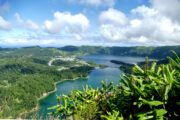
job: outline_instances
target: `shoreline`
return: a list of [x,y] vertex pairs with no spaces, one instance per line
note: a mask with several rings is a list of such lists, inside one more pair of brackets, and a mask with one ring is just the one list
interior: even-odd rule
[[71,79],[63,79],[62,81],[58,81],[54,83],[55,89],[52,91],[46,93],[42,93],[46,95],[43,95],[37,99],[39,101],[46,98],[47,97],[51,94],[57,91],[57,86],[56,88],[57,84],[58,84],[62,82],[68,81],[72,81],[76,80],[80,78],[88,79],[90,77],[88,76],[86,77],[78,77]]
[[32,108],[32,110],[23,112],[24,113],[20,113],[19,116],[20,120],[21,119],[24,117],[21,118],[21,116],[27,117],[25,116],[29,113],[30,113],[34,112],[38,110],[39,110],[40,106],[40,104],[39,104],[41,100],[46,98],[47,97],[51,94],[57,91],[57,84],[62,83],[60,82],[71,81],[77,80],[81,78],[87,79],[90,77],[88,76],[86,77],[78,77],[71,79],[63,79],[62,81],[58,81],[54,83],[54,88],[55,86],[54,90],[50,91],[46,93],[42,93],[44,94],[38,98],[37,97],[37,102],[38,102],[36,106],[37,107]]

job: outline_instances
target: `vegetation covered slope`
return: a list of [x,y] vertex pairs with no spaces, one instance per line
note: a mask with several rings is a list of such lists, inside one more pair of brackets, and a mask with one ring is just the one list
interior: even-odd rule
[[175,51],[179,56],[180,54],[180,46],[170,46],[152,47],[146,47],[142,46],[132,47],[111,47],[91,46],[83,46],[79,47],[73,46],[66,46],[58,49],[69,52],[79,54],[105,54],[121,56],[143,56],[143,57],[147,56],[151,58],[166,58],[166,56],[170,56],[172,55],[171,50]]
[[41,57],[49,57],[62,55],[66,55],[66,52],[59,51],[58,49],[54,48],[43,48],[38,46],[34,46],[32,47],[16,48],[8,48],[0,49],[0,57],[3,58],[3,57],[7,58],[18,57],[26,56]]
[[86,77],[93,68],[90,66],[86,65],[73,67],[69,67],[69,69],[58,71],[59,66],[48,66],[48,61],[52,58],[56,56],[63,56],[66,54],[54,48],[48,48],[33,47],[29,48],[25,48],[11,49],[0,51],[0,107],[0,118],[15,118],[22,117],[22,113],[25,113],[32,110],[33,108],[37,107],[38,99],[46,93],[54,90],[54,83],[60,81],[64,79],[72,79],[78,77]]
[[53,116],[61,118],[65,118],[70,117],[75,120],[124,120],[122,119],[129,120],[137,120],[135,119],[143,120],[147,120],[158,119],[156,120],[170,119],[174,120],[180,118],[180,59],[176,54],[174,59],[169,58],[170,62],[169,64],[165,65],[156,66],[155,61],[151,66],[145,65],[144,69],[143,69],[136,65],[133,69],[133,73],[129,75],[125,75],[123,79],[121,80],[119,85],[115,86],[111,84],[107,85],[103,83],[103,87],[96,90],[88,87],[83,91],[78,91],[80,90],[73,91],[70,95],[57,98],[59,104],[48,109],[53,109],[54,111],[52,114]]

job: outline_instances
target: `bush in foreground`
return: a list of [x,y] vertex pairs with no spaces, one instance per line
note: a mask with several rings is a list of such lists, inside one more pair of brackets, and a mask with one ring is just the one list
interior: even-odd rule
[[104,82],[102,85],[103,87],[96,90],[91,88],[87,87],[82,91],[77,90],[72,92],[70,95],[56,98],[58,99],[58,105],[48,108],[54,110],[54,112],[49,114],[62,119],[65,119],[70,117],[75,120],[101,120],[99,119],[106,120],[121,120],[123,119],[128,120],[135,119],[146,120],[155,119],[159,120],[168,119],[177,119],[180,114],[179,109],[180,111],[180,58],[175,53],[175,58],[173,59],[169,57],[170,64],[157,66],[155,62],[150,66],[147,64],[145,64],[143,69],[138,66],[136,66],[132,69],[133,73],[129,75],[125,75],[123,79],[121,80],[119,85],[115,86],[111,83],[107,85]]

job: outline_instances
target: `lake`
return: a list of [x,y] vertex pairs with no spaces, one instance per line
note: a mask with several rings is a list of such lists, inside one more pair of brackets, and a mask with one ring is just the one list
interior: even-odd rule
[[121,56],[103,55],[89,55],[91,56],[86,56],[82,57],[83,60],[88,61],[92,61],[98,64],[104,64],[108,66],[108,67],[103,69],[97,68],[91,71],[91,72],[89,75],[88,79],[84,79],[80,78],[75,80],[69,80],[61,82],[56,85],[57,89],[57,91],[56,91],[40,101],[39,103],[40,107],[38,114],[40,116],[46,116],[50,111],[47,110],[47,108],[57,104],[56,96],[64,94],[69,94],[71,91],[76,89],[83,90],[83,86],[84,87],[87,85],[92,86],[90,87],[96,88],[101,87],[101,82],[102,80],[108,83],[113,82],[113,84],[117,85],[123,73],[123,72],[119,70],[119,65],[115,64],[110,62],[110,60],[119,60],[128,63],[135,63],[144,61],[145,58],[141,57],[127,57]]

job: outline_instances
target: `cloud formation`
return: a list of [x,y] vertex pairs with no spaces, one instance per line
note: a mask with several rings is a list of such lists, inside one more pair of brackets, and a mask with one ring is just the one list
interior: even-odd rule
[[113,23],[115,25],[119,25],[117,26],[121,25],[119,26],[124,25],[126,24],[128,20],[125,14],[122,12],[112,8],[108,9],[107,11],[103,11],[100,15],[99,18],[99,22],[102,24],[109,24]]
[[[100,32],[103,38],[109,41],[119,42],[126,43],[141,45],[171,45],[180,44],[180,39],[179,41],[180,35],[180,25],[177,23],[179,22],[178,17],[175,17],[175,14],[171,16],[167,16],[165,11],[161,11],[158,7],[157,8],[158,4],[162,4],[162,2],[154,2],[157,0],[154,0],[152,5],[153,6],[149,7],[143,5],[131,10],[130,16],[128,18],[125,14],[118,10],[114,9],[111,8],[106,11],[102,12],[100,16],[99,15],[100,28]],[[180,1],[176,0],[171,0],[174,1],[178,5]],[[178,13],[178,11],[170,10],[170,12],[174,12]],[[180,6],[178,6],[176,10],[180,8]],[[166,6],[169,7],[165,9],[167,9],[170,7]],[[161,1],[163,0],[158,0]]]
[[[17,44],[27,45],[29,44],[34,45],[38,44],[39,45],[52,45],[56,43],[62,43],[68,41],[68,43],[76,45],[76,42],[81,43],[92,43],[89,45],[98,45],[99,42],[102,45],[170,45],[175,45],[180,44],[180,17],[179,13],[180,9],[180,0],[149,0],[148,4],[142,0],[137,0],[134,3],[138,2],[144,4],[144,5],[134,7],[126,3],[119,0],[59,0],[54,0],[58,3],[61,2],[63,7],[58,9],[59,5],[52,4],[51,9],[44,9],[41,11],[48,10],[44,13],[37,11],[38,16],[33,12],[32,16],[29,7],[26,11],[23,6],[23,12],[19,11],[16,7],[10,6],[14,2],[0,2],[0,45],[4,45],[7,44],[12,45]],[[119,4],[123,4],[130,8],[127,12],[125,7],[119,7],[118,8]],[[39,19],[37,24],[33,19]],[[54,18],[49,18],[51,14]],[[59,11],[55,12],[55,10],[61,10],[62,12]],[[21,15],[15,12],[21,12]],[[13,14],[15,19],[12,18]],[[34,3],[31,5],[34,6]]]
[[11,28],[11,23],[7,21],[2,17],[0,15],[0,30],[10,30]]
[[23,20],[20,15],[19,13],[15,13],[15,16],[14,14],[17,24],[18,22],[18,26],[21,27],[32,30],[40,30],[40,26],[36,23],[29,19],[30,20]]
[[87,17],[80,13],[78,14],[73,15],[69,12],[55,12],[54,15],[54,19],[52,20],[47,20],[44,22],[44,26],[43,26],[46,31],[50,33],[58,33],[62,32],[73,33],[77,34],[87,31],[88,27],[89,29],[90,24],[88,19],[87,18]]
[[180,23],[180,13],[179,15],[180,9],[180,0],[150,0],[151,3],[153,8],[157,10],[163,15],[176,22]]

